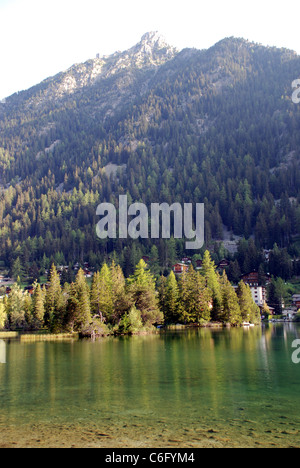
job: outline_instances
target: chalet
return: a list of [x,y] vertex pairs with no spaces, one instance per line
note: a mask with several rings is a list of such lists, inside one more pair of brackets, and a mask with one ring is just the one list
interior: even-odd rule
[[150,260],[150,257],[148,256],[143,256],[142,259],[146,264],[148,264]]
[[90,270],[86,268],[84,268],[84,276],[87,278],[91,278],[93,276]]
[[201,270],[203,267],[203,261],[201,260],[196,260],[196,270]]
[[220,261],[217,267],[218,269],[223,270],[229,267],[230,263],[228,260],[224,259],[221,261]]
[[243,280],[245,284],[247,284],[251,287],[259,286],[259,276],[258,272],[254,271],[247,274],[243,275],[242,275],[241,279]]
[[181,274],[189,270],[189,266],[183,263],[178,263],[174,265],[173,266],[173,272],[176,274]]
[[300,294],[294,294],[292,298],[294,307],[298,308],[297,309],[297,310],[300,309]]

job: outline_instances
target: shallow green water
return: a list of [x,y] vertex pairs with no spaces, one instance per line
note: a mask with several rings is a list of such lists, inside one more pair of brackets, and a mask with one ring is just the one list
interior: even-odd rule
[[251,445],[300,446],[300,365],[292,362],[292,342],[300,336],[300,326],[293,324],[278,324],[260,328],[224,330],[201,329],[127,338],[109,338],[99,341],[21,343],[16,340],[6,341],[6,364],[0,364],[0,441],[6,427],[17,427],[39,425],[98,429],[112,434],[118,442],[133,440],[146,443],[150,446],[174,443],[182,446],[207,445]]

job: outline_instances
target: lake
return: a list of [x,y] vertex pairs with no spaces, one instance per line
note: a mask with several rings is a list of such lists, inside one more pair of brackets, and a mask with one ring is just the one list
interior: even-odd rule
[[300,325],[291,324],[272,324],[246,329],[193,329],[143,336],[108,338],[97,341],[81,340],[69,342],[44,342],[22,343],[18,340],[5,340],[5,363],[0,364],[0,447],[161,447],[300,447],[300,364],[292,363],[292,342],[300,336]]

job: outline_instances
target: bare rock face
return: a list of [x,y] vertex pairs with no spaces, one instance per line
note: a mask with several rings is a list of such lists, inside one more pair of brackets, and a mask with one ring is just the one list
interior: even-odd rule
[[[114,107],[119,105],[120,93],[130,95],[132,91],[130,89],[135,82],[137,72],[154,72],[156,68],[162,65],[176,56],[178,52],[175,48],[167,44],[164,38],[157,32],[151,32],[146,34],[142,37],[140,42],[128,50],[121,52],[116,52],[112,55],[100,57],[99,55],[95,58],[80,64],[75,64],[67,70],[45,80],[39,86],[39,93],[36,92],[36,86],[26,91],[27,97],[25,105],[27,108],[36,107],[40,108],[46,105],[50,101],[56,102],[90,86],[103,86],[110,106]],[[114,98],[113,95],[118,96],[118,100]]]

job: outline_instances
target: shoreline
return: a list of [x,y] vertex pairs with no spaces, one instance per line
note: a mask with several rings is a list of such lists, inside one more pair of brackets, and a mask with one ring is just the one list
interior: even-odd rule
[[[0,331],[0,339],[20,339],[21,342],[40,341],[78,340],[81,339],[97,339],[110,337],[133,336],[142,336],[154,334],[158,334],[163,331],[179,331],[204,328],[214,329],[237,328],[247,328],[250,326],[246,325],[234,326],[230,324],[226,324],[219,322],[210,322],[206,324],[198,324],[194,323],[190,324],[172,324],[159,328],[153,327],[153,329],[140,330],[140,331],[132,333],[119,333],[113,332],[102,335],[97,335],[94,337],[88,335],[83,337],[80,332],[66,333],[57,333],[53,334],[49,333],[33,332],[28,333],[21,331]],[[262,324],[252,325],[251,326],[255,327]]]
[[132,333],[117,333],[113,331],[107,334],[93,336],[87,335],[85,336],[78,332],[68,333],[57,333],[53,334],[49,333],[42,333],[39,331],[35,332],[33,331],[28,333],[21,331],[0,331],[0,339],[19,339],[24,342],[28,341],[52,341],[67,340],[90,339],[97,339],[109,337],[132,336],[142,336],[160,333],[162,331],[180,331],[193,329],[208,328],[208,329],[243,328],[256,327],[262,324],[242,324],[238,326],[232,325],[230,323],[214,322],[210,322],[205,324],[189,323],[191,324],[172,324],[151,329],[142,330]]
[[176,448],[180,449],[195,448],[276,448],[300,447],[297,443],[293,442],[294,438],[292,431],[271,431],[261,434],[256,430],[247,428],[247,422],[240,420],[228,420],[226,424],[209,425],[203,422],[191,427],[184,423],[175,430],[168,425],[167,420],[163,419],[155,421],[149,426],[145,425],[141,420],[130,423],[124,420],[121,425],[112,424],[107,421],[100,424],[84,424],[60,422],[27,423],[21,426],[10,424],[0,424],[1,431],[0,448],[100,448],[104,449],[115,448],[121,449],[128,448]]

